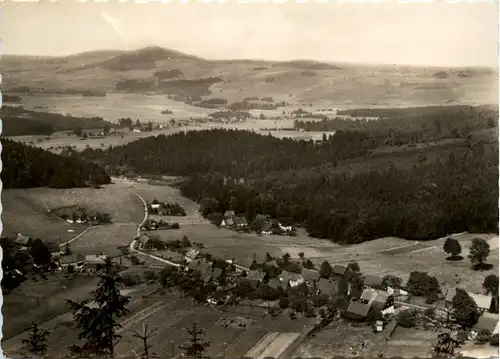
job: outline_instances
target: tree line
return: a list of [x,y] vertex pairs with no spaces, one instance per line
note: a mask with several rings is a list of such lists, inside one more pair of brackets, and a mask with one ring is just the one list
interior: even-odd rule
[[2,162],[3,166],[1,176],[2,182],[4,188],[26,188],[43,187],[60,188],[83,187],[91,185],[97,186],[110,183],[111,179],[105,172],[103,168],[97,164],[88,162],[78,158],[71,158],[55,154],[37,147],[27,145],[3,138],[2,141]]

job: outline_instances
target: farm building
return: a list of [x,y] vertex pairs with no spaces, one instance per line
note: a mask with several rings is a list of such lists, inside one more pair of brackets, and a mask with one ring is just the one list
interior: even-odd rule
[[33,240],[31,237],[18,233],[14,241],[17,246],[24,248],[30,247],[33,241]]
[[243,259],[239,260],[233,260],[233,262],[236,268],[237,269],[241,271],[247,271],[255,269],[259,266],[258,265],[254,255],[254,257],[245,256]]
[[243,216],[237,216],[233,218],[233,222],[236,227],[240,228],[244,227],[248,225],[246,218]]
[[98,255],[86,255],[85,258],[85,266],[87,270],[96,272],[104,268],[105,262],[108,256],[100,254],[96,254]]
[[344,276],[347,270],[347,267],[339,265],[334,265],[332,268],[332,276]]
[[336,294],[337,284],[337,283],[324,278],[320,278],[317,285],[318,293],[326,295],[331,296]]
[[61,256],[60,261],[60,267],[64,270],[69,270],[69,267],[76,268],[81,267],[84,265],[85,261],[85,256],[84,256],[80,254],[72,254],[70,255],[65,255]]
[[311,283],[318,281],[320,277],[318,271],[309,269],[303,268],[301,272],[301,276],[303,277],[306,282]]
[[371,308],[372,307],[368,304],[363,303],[358,301],[354,301],[349,304],[349,305],[347,309],[343,314],[346,318],[356,320],[364,320],[368,314]]
[[367,275],[363,282],[364,289],[365,288],[369,288],[385,290],[387,288],[386,287],[383,283],[383,281],[381,277],[371,275]]
[[275,278],[274,278],[270,280],[269,281],[267,284],[270,288],[276,289],[276,290],[280,288],[281,286],[279,279]]
[[474,336],[478,334],[483,330],[487,330],[491,333],[493,334],[496,329],[498,332],[498,326],[499,322],[498,315],[495,317],[482,315],[484,316],[479,317],[477,323],[473,326],[472,331]]
[[139,249],[143,249],[141,250],[147,249],[151,249],[155,248],[155,246],[153,242],[149,236],[143,233],[139,238],[138,240],[139,244]]
[[480,311],[484,312],[488,312],[490,308],[492,303],[492,299],[493,299],[491,295],[487,295],[471,293],[468,293],[470,297],[474,300],[478,307]]
[[186,261],[191,262],[191,261],[204,258],[204,256],[199,250],[195,249],[191,249],[186,253],[185,257]]
[[[492,300],[492,296],[473,293],[468,292],[468,295],[474,300],[478,307],[481,312],[486,312],[490,310]],[[445,304],[448,308],[452,307],[452,305],[453,299],[456,293],[457,292],[453,290],[449,290],[446,296],[445,300]]]

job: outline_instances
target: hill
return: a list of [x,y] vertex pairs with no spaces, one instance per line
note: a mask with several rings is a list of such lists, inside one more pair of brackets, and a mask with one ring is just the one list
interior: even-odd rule
[[64,157],[36,147],[26,145],[6,139],[2,139],[2,168],[1,177],[4,189],[15,188],[25,188],[44,187],[61,188],[84,187],[91,185],[100,185],[110,183],[110,178],[105,172],[103,168],[98,165],[84,161],[80,159]]
[[498,103],[498,85],[495,70],[487,69],[431,68],[400,66],[378,66],[343,64],[331,64],[308,60],[297,60],[282,62],[259,60],[208,60],[157,46],[131,51],[99,51],[55,58],[43,57],[3,56],[6,89],[12,93],[25,91],[27,86],[32,93],[40,92],[53,93],[57,91],[86,91],[146,93],[157,93],[175,95],[183,97],[201,96],[225,98],[229,102],[241,101],[246,97],[272,97],[277,101],[284,101],[301,105],[327,105],[331,107],[341,107],[354,103],[358,106],[432,105],[461,103],[468,104]]

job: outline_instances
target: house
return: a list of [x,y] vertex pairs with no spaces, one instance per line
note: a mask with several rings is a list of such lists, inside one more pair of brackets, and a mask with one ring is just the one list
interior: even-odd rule
[[246,218],[243,216],[237,216],[233,218],[233,222],[236,227],[240,228],[248,226],[248,224]]
[[191,262],[191,261],[204,258],[204,256],[199,250],[195,249],[191,249],[186,253],[185,257],[186,261]]
[[[491,306],[492,298],[492,296],[479,294],[468,292],[468,295],[474,300],[477,305],[479,310],[484,313],[484,312],[488,312]],[[446,307],[451,308],[452,306],[453,299],[456,293],[457,292],[453,290],[449,290],[447,294],[445,299],[445,303]]]
[[108,256],[100,254],[96,254],[98,255],[86,255],[85,258],[85,266],[87,270],[96,272],[100,270],[104,267],[107,257]]
[[336,283],[324,278],[320,278],[317,285],[318,292],[325,295],[332,296],[336,294]]
[[281,284],[279,279],[278,278],[274,278],[270,280],[269,281],[267,284],[270,288],[277,290],[277,289],[281,288]]
[[219,281],[222,276],[223,272],[223,269],[221,268],[215,268],[213,271],[212,276],[212,280]]
[[141,249],[151,249],[155,248],[154,242],[146,234],[142,234],[139,238],[138,240],[139,244],[138,248]]
[[377,289],[386,290],[386,286],[383,283],[383,279],[377,276],[369,275],[367,275],[364,280],[362,285],[366,288],[370,288]]
[[258,267],[258,263],[256,262],[255,257],[253,257],[245,256],[242,260],[234,261],[233,261],[236,268],[237,269],[241,271],[245,271],[247,272]]
[[69,267],[72,267],[74,269],[83,266],[85,262],[85,258],[83,255],[79,254],[73,254],[69,255],[65,255],[61,256],[60,261],[60,265],[61,269],[65,270],[69,270]]
[[482,330],[487,330],[491,333],[493,334],[498,327],[499,322],[498,317],[486,316],[482,315],[484,316],[480,316],[477,322],[472,328],[472,334],[473,336],[477,336]]
[[469,296],[474,300],[478,307],[481,312],[488,312],[490,308],[492,303],[492,299],[493,299],[491,295],[478,294],[468,292]]
[[18,246],[26,248],[31,246],[33,240],[31,237],[18,233],[14,241]]
[[319,273],[318,271],[309,269],[303,268],[301,272],[301,276],[303,277],[306,282],[310,283],[314,283],[318,281],[320,277]]
[[265,279],[266,275],[267,274],[263,272],[258,270],[252,270],[248,272],[246,278],[248,280],[254,280],[260,283],[261,282]]
[[332,276],[344,276],[347,270],[347,266],[335,265],[332,267]]
[[356,320],[364,320],[368,314],[371,308],[372,307],[368,304],[363,303],[359,301],[352,301],[349,305],[347,309],[343,314],[346,318]]
[[295,273],[290,273],[289,277],[289,281],[288,283],[292,288],[297,286],[305,282],[304,278],[299,274]]

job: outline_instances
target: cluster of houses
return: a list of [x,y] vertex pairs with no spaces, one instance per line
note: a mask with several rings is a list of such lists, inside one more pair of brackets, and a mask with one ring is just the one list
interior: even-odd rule
[[175,229],[179,229],[180,225],[177,223],[169,223],[165,221],[161,220],[157,221],[152,219],[149,219],[145,221],[141,227],[141,231],[151,231],[160,230]]
[[[332,274],[330,278],[321,278],[318,270],[302,268],[300,273],[283,271],[275,277],[270,278],[267,271],[262,270],[264,266],[279,268],[276,260],[269,258],[259,258],[255,255],[251,257],[245,257],[240,260],[232,259],[225,261],[233,267],[235,273],[230,274],[233,283],[247,282],[255,289],[260,285],[265,285],[274,289],[282,289],[293,288],[304,284],[310,289],[310,293],[327,296],[331,299],[347,298],[351,291],[349,281],[344,282],[348,284],[343,289],[341,283],[342,279],[348,279],[348,267],[341,265],[332,266]],[[382,278],[375,276],[369,275],[364,278],[362,296],[357,300],[343,304],[344,317],[355,320],[365,320],[371,311],[375,310],[383,314],[394,313],[394,299],[404,300],[408,295],[406,291],[389,287],[383,284]],[[200,279],[206,283],[213,281],[218,284],[220,277],[226,274],[222,268],[212,268],[211,263],[204,260],[205,256],[198,249],[192,249],[186,253],[185,259],[188,264],[185,268],[186,271],[198,271],[202,274]],[[379,326],[378,330],[384,329]]]
[[96,272],[104,268],[105,262],[108,256],[101,254],[92,255],[74,254],[69,254],[67,255],[61,255],[58,261],[59,267],[62,271],[69,272]]
[[67,221],[67,223],[71,224],[75,223],[80,224],[85,224],[98,225],[102,223],[110,223],[111,219],[110,215],[105,213],[103,214],[95,211],[91,212],[87,212],[82,208],[67,207],[69,208],[62,209],[55,211],[59,217]]
[[[264,215],[257,215],[255,221],[261,223],[260,229],[256,231],[260,234],[267,235],[273,234],[277,235],[286,234],[290,234],[293,232],[293,228],[290,226],[284,226],[277,220]],[[244,215],[236,215],[234,211],[226,211],[223,216],[220,227],[236,229],[237,230],[242,230],[249,229],[249,224],[246,219]]]
[[153,214],[163,216],[186,216],[185,210],[177,203],[168,203],[166,204],[153,199],[153,201],[147,205],[149,214]]

